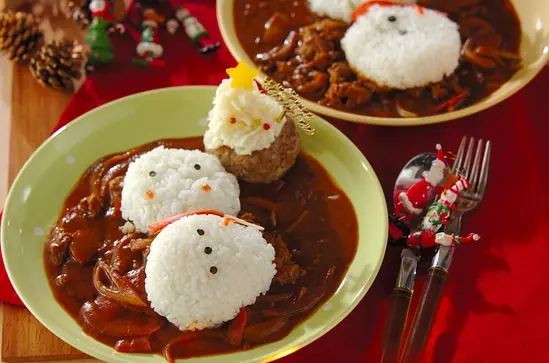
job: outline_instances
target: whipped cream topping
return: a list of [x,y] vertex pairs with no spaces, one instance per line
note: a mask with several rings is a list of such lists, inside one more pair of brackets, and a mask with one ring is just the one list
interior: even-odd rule
[[248,155],[255,151],[262,150],[268,148],[278,136],[287,120],[284,114],[284,107],[267,94],[263,94],[254,82],[252,90],[248,90],[241,88],[232,88],[230,78],[222,81],[217,90],[213,102],[213,107],[208,116],[208,128],[204,136],[204,145],[209,149],[214,149],[224,145],[233,149],[238,155]]

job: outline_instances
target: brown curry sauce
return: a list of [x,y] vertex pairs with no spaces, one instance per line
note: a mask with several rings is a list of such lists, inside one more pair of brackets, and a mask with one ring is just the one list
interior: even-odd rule
[[[464,47],[469,37],[471,46],[481,53],[492,53],[486,58],[462,56],[460,64],[453,75],[436,84],[409,90],[395,90],[380,88],[368,80],[360,79],[349,66],[339,43],[348,25],[341,22],[320,17],[310,11],[306,0],[235,0],[233,12],[236,33],[241,45],[250,58],[268,75],[286,87],[294,88],[300,96],[328,107],[348,112],[379,117],[415,117],[448,112],[474,104],[488,96],[513,76],[520,66],[519,50],[521,34],[520,22],[510,0],[419,0],[419,5],[444,12],[459,25]],[[506,59],[495,54],[505,54]]]
[[[146,255],[143,251],[132,250],[127,242],[148,237],[140,234],[125,236],[119,228],[125,223],[119,212],[120,183],[130,162],[143,153],[161,145],[166,147],[203,150],[202,138],[160,140],[119,154],[100,159],[86,171],[66,200],[61,216],[49,235],[45,250],[45,267],[55,298],[90,336],[121,351],[134,352],[152,352],[162,354],[168,359],[217,354],[247,349],[283,338],[297,325],[313,313],[318,306],[335,292],[355,254],[358,241],[358,227],[355,212],[348,198],[334,183],[324,168],[313,158],[302,152],[294,165],[282,180],[268,185],[241,183],[241,218],[251,220],[265,227],[264,237],[275,247],[276,254],[277,274],[267,295],[245,309],[247,320],[246,327],[240,332],[243,337],[241,344],[231,344],[227,338],[233,328],[229,322],[217,329],[210,329],[196,333],[183,333],[148,307],[137,309],[100,295],[94,286],[93,271],[98,259],[104,260],[132,291],[147,302],[144,287],[144,266]],[[109,280],[102,276],[100,281],[108,286]]]

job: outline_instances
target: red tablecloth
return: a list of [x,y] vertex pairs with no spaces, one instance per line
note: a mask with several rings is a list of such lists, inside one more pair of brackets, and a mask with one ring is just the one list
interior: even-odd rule
[[[549,259],[549,218],[544,210],[549,203],[549,197],[544,187],[549,179],[548,162],[545,157],[549,155],[549,104],[546,93],[549,89],[549,69],[546,69],[523,90],[498,106],[476,115],[452,122],[430,126],[402,128],[376,127],[330,120],[357,144],[367,157],[378,175],[387,196],[401,167],[411,156],[424,151],[431,151],[437,142],[450,149],[456,149],[463,134],[493,140],[493,150],[488,190],[482,205],[464,218],[464,232],[479,232],[483,237],[481,242],[457,248],[448,285],[422,362],[461,363],[508,362],[534,363],[549,362],[549,350],[545,346],[549,333],[549,290],[547,286],[547,266]],[[161,87],[198,84],[216,85],[226,76],[225,69],[236,64],[225,46],[216,55],[200,56],[190,41],[182,33],[172,36],[161,32],[161,42],[165,47],[165,56],[168,66],[164,69],[139,69],[128,64],[136,49],[129,34],[113,36],[119,58],[118,63],[96,70],[76,94],[63,114],[56,129],[89,110],[107,102],[130,94]],[[360,305],[338,326],[319,340],[282,360],[287,363],[310,362],[374,362],[379,360],[381,339],[390,291],[394,285],[399,263],[399,248],[389,247],[378,278]],[[211,32],[212,38],[221,39],[216,22],[214,0],[198,0],[183,2]],[[1,300],[18,303],[1,265],[0,267]],[[421,291],[421,277],[416,291]]]

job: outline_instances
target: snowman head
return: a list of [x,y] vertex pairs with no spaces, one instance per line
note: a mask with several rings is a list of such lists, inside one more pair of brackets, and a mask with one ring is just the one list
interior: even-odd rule
[[[254,303],[256,297],[268,291],[276,270],[274,263],[275,249],[264,239],[258,226],[242,224],[235,217],[223,217],[212,214],[196,214],[183,217],[165,227],[152,242],[147,261],[145,286],[148,298],[155,311],[183,330],[194,330],[214,327],[235,317],[240,308]],[[173,297],[174,301],[166,301],[168,297]]]
[[92,0],[89,5],[89,8],[92,13],[94,13],[101,12],[105,10],[107,6],[107,1],[105,0]]
[[198,150],[168,149],[161,146],[142,155],[130,164],[123,183],[121,208],[123,218],[132,222],[139,232],[148,232],[148,224],[185,212],[202,209],[218,209],[225,213],[236,214],[240,211],[239,190],[238,182],[234,176],[226,172],[216,157]]
[[361,77],[374,81],[377,85],[400,89],[405,89],[423,86],[441,81],[444,77],[454,72],[458,65],[461,46],[461,40],[457,24],[439,12],[419,6],[385,1],[367,1],[356,8],[353,17],[354,23],[350,26],[342,40],[341,44],[350,65]]

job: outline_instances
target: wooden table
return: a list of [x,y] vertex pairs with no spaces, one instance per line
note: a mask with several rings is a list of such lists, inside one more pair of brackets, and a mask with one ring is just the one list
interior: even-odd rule
[[[31,154],[49,135],[67,104],[72,94],[44,88],[33,79],[27,67],[22,65],[14,65],[13,69],[9,147],[8,186],[12,183],[20,169]],[[87,358],[85,354],[73,348],[55,336],[44,327],[24,308],[2,304],[2,362],[54,361],[70,359]],[[65,19],[61,14],[54,16],[49,12],[48,2],[42,2],[46,5],[44,19],[49,19],[52,29],[62,29],[68,38],[81,40],[81,32],[71,19]],[[19,9],[29,2],[28,0],[0,0],[0,8]],[[51,41],[50,35],[47,31],[44,35],[46,41]]]
[[[69,101],[71,94],[44,88],[38,82],[34,80],[27,67],[22,65],[14,65],[13,73],[8,178],[9,187],[25,162],[32,153],[48,136],[58,121],[59,117]],[[2,304],[2,362],[55,361],[90,357],[70,346],[55,336],[39,323],[26,309]],[[58,2],[45,0],[41,2],[44,10],[41,21],[44,29],[44,39],[47,43],[53,39],[52,29],[63,31],[65,38],[77,40],[82,44],[84,33],[73,21],[64,17],[61,13],[54,15],[50,4]],[[17,9],[27,8],[31,0],[0,0],[0,8]],[[132,1],[129,0],[116,0],[116,14],[122,14]],[[87,360],[81,363],[93,362],[97,360]]]
[[[31,154],[49,135],[70,98],[70,94],[47,89],[38,84],[24,66],[15,65],[13,71],[12,96],[8,183],[11,184],[20,169]],[[3,304],[2,309],[2,361],[9,362],[38,361],[85,358],[85,354],[68,345],[52,334],[35,319],[26,309]]]

